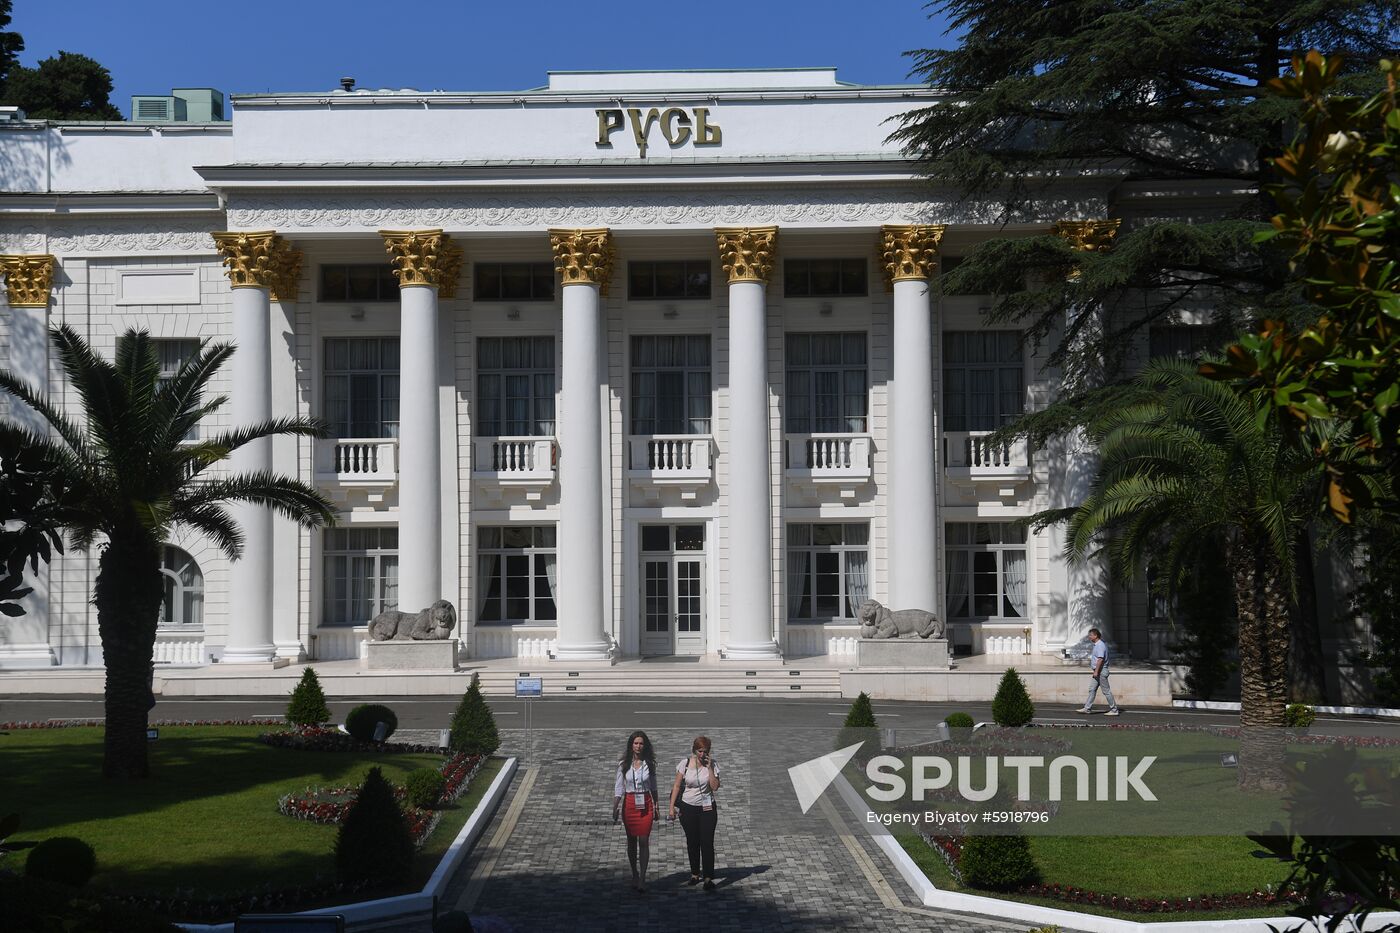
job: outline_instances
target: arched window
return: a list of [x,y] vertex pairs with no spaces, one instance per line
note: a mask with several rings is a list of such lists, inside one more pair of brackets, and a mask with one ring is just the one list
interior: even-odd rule
[[164,577],[164,592],[159,623],[159,627],[203,626],[204,581],[202,572],[192,556],[181,549],[166,545],[163,550],[161,570]]

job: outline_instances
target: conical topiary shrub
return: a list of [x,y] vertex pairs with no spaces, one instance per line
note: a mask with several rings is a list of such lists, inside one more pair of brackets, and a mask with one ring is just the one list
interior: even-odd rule
[[862,691],[853,703],[844,721],[837,740],[837,748],[843,748],[859,743],[866,743],[857,754],[867,756],[879,752],[878,743],[871,744],[866,741],[876,736],[877,723],[869,696]]
[[491,755],[501,745],[494,717],[481,692],[478,678],[474,674],[471,683],[453,714],[450,729],[449,748],[454,751],[467,754]]
[[1023,682],[1014,668],[1008,668],[1000,682],[992,704],[992,717],[999,726],[1023,726],[1031,722],[1035,714],[1034,707]]
[[377,766],[369,770],[354,804],[340,825],[335,850],[337,877],[341,882],[352,883],[395,884],[405,880],[410,872],[414,846],[408,825],[390,786]]
[[330,721],[330,712],[316,673],[312,668],[306,667],[300,681],[292,693],[285,717],[288,722],[294,725],[305,726],[316,725]]

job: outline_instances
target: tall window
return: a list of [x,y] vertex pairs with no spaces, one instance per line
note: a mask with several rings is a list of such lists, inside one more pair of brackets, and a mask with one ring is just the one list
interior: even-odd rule
[[474,263],[474,278],[473,299],[477,301],[550,301],[555,297],[555,270],[550,262],[526,263],[478,263]]
[[711,295],[711,264],[709,260],[692,260],[686,261],[673,260],[669,261],[633,261],[628,264],[629,299],[708,299]]
[[1024,409],[1024,369],[1019,331],[949,331],[944,333],[944,404],[945,431],[992,431],[1018,417]]
[[342,438],[385,438],[398,436],[399,416],[399,338],[371,337],[367,338],[327,338],[324,347],[324,416],[333,435]]
[[794,334],[786,336],[786,430],[790,433],[863,432],[867,430],[867,378],[866,335],[862,333]]
[[788,555],[788,617],[796,621],[826,621],[856,619],[859,606],[868,598],[868,525],[861,523],[836,524],[832,523],[803,524],[793,523],[787,527]]
[[631,343],[631,434],[636,435],[677,434],[710,434],[711,411],[710,339],[708,335],[688,336],[633,336]]
[[201,569],[190,554],[178,548],[168,545],[163,548],[161,568],[164,590],[158,623],[161,628],[187,626],[199,627],[203,625],[204,580]]
[[353,264],[328,264],[320,266],[320,300],[324,302],[386,302],[399,300],[399,285],[392,266],[386,261],[381,262]]
[[322,625],[365,625],[381,612],[398,607],[398,528],[362,528],[327,528],[323,534],[323,568],[324,576]]
[[846,259],[784,259],[784,297],[861,296],[867,295],[867,261],[863,258]]
[[550,336],[530,337],[483,337],[478,340],[477,377],[477,435],[483,437],[518,436],[552,436],[555,432],[555,379],[554,338]]
[[1198,325],[1156,325],[1149,328],[1150,357],[1154,359],[1166,357],[1185,359],[1196,359],[1216,348],[1211,327]]
[[557,619],[555,599],[557,564],[556,531],[553,526],[480,527],[477,533],[478,555],[477,601],[479,621],[513,623],[552,622]]
[[[155,339],[153,341],[160,363],[159,381],[163,384],[173,378],[183,364],[198,352],[200,342],[196,339]],[[183,440],[194,441],[199,439],[199,428],[197,424],[187,432]]]
[[1024,527],[1004,522],[982,522],[970,523],[948,522],[945,529],[948,613],[949,619],[1028,619],[1026,531]]

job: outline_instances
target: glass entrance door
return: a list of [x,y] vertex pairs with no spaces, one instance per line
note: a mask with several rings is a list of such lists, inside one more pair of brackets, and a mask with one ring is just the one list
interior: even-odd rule
[[649,656],[679,654],[683,655],[702,654],[704,650],[705,588],[704,525],[660,525],[642,527],[641,606],[641,654]]

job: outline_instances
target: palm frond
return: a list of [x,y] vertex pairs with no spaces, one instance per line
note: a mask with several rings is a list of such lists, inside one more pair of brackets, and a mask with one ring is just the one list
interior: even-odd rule
[[294,435],[318,438],[328,436],[327,425],[318,419],[283,417],[260,423],[236,428],[217,435],[209,439],[208,444],[219,446],[230,452],[260,438],[278,435]]
[[267,470],[188,485],[181,489],[171,507],[178,516],[186,509],[237,501],[268,507],[306,527],[335,524],[335,506],[318,490],[298,480],[277,475]]
[[37,390],[5,370],[0,370],[0,387],[30,407],[49,423],[66,443],[75,451],[83,451],[86,447],[86,433],[73,421],[55,408]]

